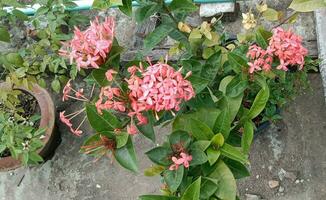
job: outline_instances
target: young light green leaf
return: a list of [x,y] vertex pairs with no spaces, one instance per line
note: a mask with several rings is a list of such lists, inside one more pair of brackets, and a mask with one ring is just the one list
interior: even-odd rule
[[159,174],[165,170],[165,167],[164,166],[156,165],[151,167],[150,167],[146,169],[145,168],[144,174],[145,176],[149,176],[149,177],[158,175]]
[[264,109],[269,98],[270,92],[269,94],[269,89],[267,86],[265,90],[263,89],[260,90],[255,98],[255,99],[248,113],[248,115],[249,119],[253,119],[259,115]]
[[125,146],[127,142],[129,137],[129,134],[125,132],[121,132],[117,134],[116,135],[116,148],[120,148],[124,146],[124,144]]
[[220,151],[212,147],[209,147],[206,151],[208,160],[211,166],[215,164],[219,157],[221,153]]
[[323,0],[293,0],[289,7],[290,8],[298,12],[311,12],[317,10],[317,9],[326,7],[326,2]]

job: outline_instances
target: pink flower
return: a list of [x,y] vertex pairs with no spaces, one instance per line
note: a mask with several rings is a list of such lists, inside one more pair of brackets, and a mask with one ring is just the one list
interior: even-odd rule
[[109,69],[105,74],[106,77],[108,81],[112,81],[113,79],[113,75],[118,73],[114,70],[113,69]]
[[81,68],[89,69],[87,68],[99,68],[99,65],[103,64],[111,48],[113,41],[114,37],[115,25],[113,17],[107,17],[103,23],[100,23],[97,17],[86,30],[82,31],[75,27],[73,39],[68,42],[62,43],[63,45],[59,51],[59,55],[69,58],[71,65],[74,60],[76,62],[78,70]]
[[138,132],[136,127],[134,125],[130,124],[131,125],[127,125],[127,130],[128,134],[133,135],[137,134],[137,132]]
[[72,127],[72,124],[68,118],[66,118],[64,114],[65,114],[65,111],[61,112],[59,114],[61,122],[68,126],[68,127]]
[[288,70],[287,66],[292,65],[298,65],[300,70],[303,68],[304,64],[304,57],[308,54],[308,50],[302,46],[302,38],[299,36],[294,34],[291,30],[287,31],[285,31],[281,28],[280,27],[273,30],[273,35],[269,43],[269,51],[279,58],[280,62],[280,65],[276,68],[278,69],[286,71]]
[[72,89],[71,86],[71,82],[70,84],[71,78],[66,84],[63,89],[63,94],[62,101],[65,101],[69,99],[69,97],[68,96]]
[[271,69],[271,65],[273,61],[272,55],[267,51],[256,45],[251,45],[253,46],[250,46],[248,51],[247,56],[249,59],[249,64],[248,62],[249,68],[249,73],[253,73],[256,71],[262,71],[260,70],[268,71]]
[[172,159],[173,163],[169,168],[169,170],[176,170],[178,169],[180,165],[184,165],[185,168],[189,168],[190,165],[189,162],[192,161],[192,156],[182,152],[181,154],[180,152],[180,158],[177,158],[173,156]]
[[82,132],[83,134],[82,130],[77,130],[76,128],[76,130],[71,127],[70,128],[70,132],[77,136],[81,136]]

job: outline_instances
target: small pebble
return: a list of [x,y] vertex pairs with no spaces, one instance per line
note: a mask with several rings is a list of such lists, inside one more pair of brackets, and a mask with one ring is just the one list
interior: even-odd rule
[[101,185],[97,184],[96,183],[96,188],[101,188]]
[[279,181],[274,180],[270,180],[268,183],[268,184],[271,189],[275,188],[279,186]]
[[256,179],[259,179],[260,175],[256,175]]
[[295,183],[296,184],[300,183],[300,180],[296,180]]
[[302,179],[301,178],[300,183],[303,183],[305,181]]
[[13,176],[15,174],[12,172],[10,172],[10,176]]
[[281,193],[283,193],[285,189],[284,187],[280,186],[278,191]]

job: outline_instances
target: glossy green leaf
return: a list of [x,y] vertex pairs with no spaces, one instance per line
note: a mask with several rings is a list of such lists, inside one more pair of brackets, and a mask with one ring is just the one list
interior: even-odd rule
[[208,161],[208,159],[206,155],[203,150],[197,149],[192,149],[190,153],[192,156],[192,161],[190,162],[190,166],[200,165]]
[[156,138],[155,137],[154,124],[154,120],[152,115],[148,112],[147,112],[145,113],[144,114],[147,119],[148,119],[148,123],[144,125],[138,125],[136,122],[136,125],[139,131],[146,137],[154,142],[155,142]]
[[183,194],[181,198],[181,200],[199,200],[200,196],[200,189],[201,181],[201,177],[200,177],[190,185],[188,187]]
[[136,9],[135,16],[136,21],[139,23],[141,23],[157,12],[160,11],[161,7],[161,5],[157,4],[153,3],[155,4],[150,4],[142,6]]
[[259,115],[264,109],[269,98],[270,92],[269,94],[269,89],[267,86],[265,90],[263,89],[260,90],[255,98],[255,99],[249,111],[248,115],[249,119],[253,119]]
[[119,127],[120,123],[116,117],[108,111],[104,110],[102,115],[98,113],[96,108],[95,105],[87,104],[86,107],[86,111],[88,120],[91,126],[97,131],[101,133],[101,132],[106,131],[113,131],[114,129]]
[[249,84],[247,80],[241,80],[237,78],[234,78],[227,86],[226,90],[226,94],[228,97],[232,97],[232,98],[240,96],[247,88]]
[[190,119],[190,123],[191,131],[190,133],[198,140],[210,140],[214,135],[213,131],[205,124],[198,120],[194,119]]
[[249,153],[250,148],[253,138],[254,132],[254,128],[252,122],[248,121],[247,120],[244,124],[244,130],[241,140],[241,146],[243,150],[244,153],[247,154]]
[[191,138],[189,134],[189,133],[186,132],[181,130],[176,130],[178,131],[175,131],[168,136],[169,138],[169,142],[171,146],[173,146],[177,144],[178,145],[180,145],[181,144],[186,150],[191,142]]
[[129,137],[129,134],[125,132],[121,132],[117,134],[115,134],[116,138],[116,147],[119,148],[124,147],[122,146],[126,145],[127,142]]
[[259,46],[263,48],[264,49],[268,48],[269,42],[270,37],[271,39],[272,33],[266,30],[262,27],[259,27],[256,32],[256,40]]
[[230,65],[231,65],[233,70],[237,73],[240,73],[241,72],[243,67],[248,67],[248,66],[247,62],[248,63],[247,59],[243,58],[245,57],[240,56],[237,54],[233,52],[231,52],[228,54],[228,58]]
[[171,151],[173,150],[163,147],[157,147],[150,150],[151,151],[146,152],[146,154],[152,162],[153,162],[159,165],[168,166],[170,165],[172,161],[171,161],[170,157],[173,152]]
[[127,169],[131,171],[136,172],[138,171],[138,166],[136,158],[136,156],[133,144],[131,139],[130,136],[126,144],[126,145],[121,148],[116,149],[114,152],[115,159],[117,160],[120,165]]
[[210,81],[210,80],[207,79],[200,76],[194,75],[193,75],[188,78],[188,79],[191,83],[196,93],[197,94],[198,94],[206,88]]
[[208,160],[210,164],[210,165],[214,165],[218,159],[221,154],[222,153],[218,150],[212,147],[209,147],[206,151]]
[[235,179],[239,179],[250,176],[250,173],[246,166],[239,162],[235,161],[231,159],[224,159],[225,164],[227,165],[233,174],[235,178]]
[[211,142],[207,140],[198,140],[200,141],[195,141],[195,142],[191,144],[190,148],[194,150],[198,150],[196,149],[203,151],[204,151],[210,146]]
[[234,177],[232,173],[225,163],[221,160],[219,160],[219,161],[216,165],[216,167],[214,171],[209,175],[210,178],[218,180],[217,181],[218,187],[216,192],[215,193],[216,196],[221,199],[230,200],[235,200],[236,196],[236,182]]
[[216,191],[218,187],[217,182],[217,180],[215,179],[210,178],[206,177],[202,177],[200,192],[200,199],[209,199]]
[[14,9],[12,12],[13,16],[14,15],[19,19],[23,21],[27,21],[28,20],[28,16],[24,13],[21,11],[17,9]]
[[249,162],[246,156],[240,151],[235,147],[232,146],[228,144],[224,144],[222,148],[220,148],[220,149],[222,155],[234,160],[235,160],[243,164],[248,164]]
[[131,16],[132,14],[132,0],[122,0],[123,5],[121,6],[119,6],[119,8],[122,12],[128,16]]
[[181,183],[183,178],[184,173],[184,169],[183,164],[182,166],[178,166],[180,167],[176,170],[170,170],[168,169],[163,172],[163,175],[165,183],[168,185],[170,191],[173,192],[177,191],[177,190]]
[[171,26],[163,24],[162,24],[159,26],[144,39],[144,46],[145,52],[149,51],[152,49],[159,43],[167,36],[169,35],[169,34],[174,28]]
[[227,139],[229,135],[231,126],[231,123],[229,109],[225,108],[218,117],[215,123],[213,131],[216,133],[222,133],[225,139]]
[[59,93],[61,88],[61,85],[59,80],[58,79],[54,79],[51,83],[51,88],[57,93]]

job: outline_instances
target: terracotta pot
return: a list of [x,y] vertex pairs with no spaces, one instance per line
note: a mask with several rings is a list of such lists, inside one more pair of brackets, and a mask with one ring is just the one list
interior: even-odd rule
[[[40,108],[41,113],[40,128],[46,128],[44,135],[45,136],[42,140],[44,146],[38,150],[39,155],[45,158],[51,154],[53,150],[54,143],[56,143],[56,137],[58,133],[55,130],[55,114],[54,105],[49,93],[38,85],[34,84],[31,90],[26,88],[22,87],[17,88],[17,89],[30,94],[35,97]],[[18,168],[22,165],[20,161],[15,159],[10,156],[6,157],[0,158],[0,171],[6,171]],[[6,83],[0,83],[0,87],[7,87]]]

